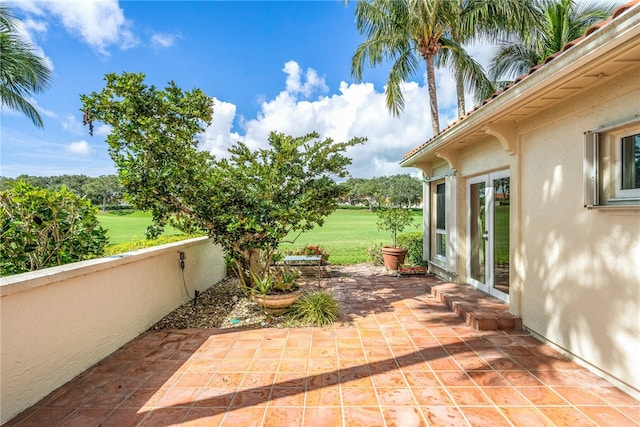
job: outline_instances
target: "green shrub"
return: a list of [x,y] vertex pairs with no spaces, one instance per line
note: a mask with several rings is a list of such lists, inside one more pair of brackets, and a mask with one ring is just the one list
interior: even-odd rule
[[410,264],[422,266],[426,266],[426,261],[423,260],[423,233],[418,231],[419,232],[412,232],[400,234],[398,237],[398,246],[408,249],[408,251],[405,262]]
[[313,326],[325,326],[333,323],[338,318],[339,308],[336,299],[332,294],[322,290],[318,290],[305,294],[289,308],[289,315],[292,320],[299,322],[304,325]]
[[102,255],[107,244],[106,230],[101,227],[97,218],[97,208],[93,207],[89,201],[75,195],[63,187],[60,191],[43,189],[18,180],[11,189],[0,192],[0,205],[2,206],[1,231],[2,250],[0,254],[0,267],[2,275],[16,274],[93,258]]
[[106,211],[121,214],[115,211],[122,211],[127,213],[131,213],[134,212],[134,208],[130,205],[126,204],[108,204],[101,207],[101,211]]
[[129,215],[133,214],[136,210],[129,208],[125,209],[121,209],[105,210],[103,208],[103,211],[107,212],[112,215],[123,216]]
[[146,239],[122,243],[105,248],[104,255],[113,255],[137,250],[160,245],[171,243],[188,239],[199,236],[189,235],[174,235],[170,236],[162,236],[155,239]]
[[368,206],[360,205],[355,205],[341,204],[338,209],[349,210],[355,210],[370,211],[370,209]]
[[383,257],[381,252],[383,245],[382,243],[372,243],[367,249],[367,256],[370,261],[375,265],[383,265],[384,263]]

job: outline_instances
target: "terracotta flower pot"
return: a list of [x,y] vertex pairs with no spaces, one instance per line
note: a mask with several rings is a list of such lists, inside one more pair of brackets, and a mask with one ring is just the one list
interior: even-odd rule
[[302,296],[303,292],[301,289],[290,293],[274,294],[266,294],[268,295],[256,294],[252,295],[252,300],[262,306],[265,311],[269,314],[273,314],[275,315],[284,313],[286,310]]
[[406,248],[382,247],[382,253],[384,262],[384,266],[386,270],[397,271],[399,264],[404,263],[405,258],[408,251]]

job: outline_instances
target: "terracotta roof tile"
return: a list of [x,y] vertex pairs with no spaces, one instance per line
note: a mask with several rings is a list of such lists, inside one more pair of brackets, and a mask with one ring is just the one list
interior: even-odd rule
[[594,24],[587,29],[584,36],[575,39],[565,44],[561,51],[555,53],[549,56],[540,64],[533,67],[526,73],[518,77],[512,82],[494,93],[492,96],[481,102],[481,104],[456,120],[425,142],[412,150],[405,154],[403,158],[406,159],[426,147],[431,142],[454,126],[463,121],[477,111],[478,109],[487,104],[507,91],[517,84],[524,80],[539,69],[555,59],[568,50],[579,44],[590,35],[597,31],[628,10],[636,5],[640,4],[640,0],[632,0],[620,6],[614,11],[611,17]]

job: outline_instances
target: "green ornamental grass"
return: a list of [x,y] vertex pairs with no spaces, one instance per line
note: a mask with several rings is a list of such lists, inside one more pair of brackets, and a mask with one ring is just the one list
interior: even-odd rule
[[292,305],[289,310],[289,315],[292,320],[298,322],[303,325],[316,326],[324,326],[332,324],[338,318],[339,308],[336,299],[330,292],[319,290],[305,294]]

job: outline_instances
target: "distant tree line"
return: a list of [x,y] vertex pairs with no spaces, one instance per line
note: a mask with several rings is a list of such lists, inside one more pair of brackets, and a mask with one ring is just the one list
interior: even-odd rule
[[[397,174],[399,175],[375,177],[370,179],[360,178],[350,178],[341,185],[347,188],[347,195],[340,200],[341,204],[352,206],[363,206],[372,210],[380,206],[387,204],[406,207],[419,207],[422,202],[422,184],[419,179],[408,174]],[[117,175],[105,175],[97,177],[91,177],[84,175],[35,176],[25,174],[14,178],[0,177],[0,191],[8,190],[18,181],[23,181],[34,186],[50,190],[57,191],[64,187],[69,191],[78,196],[90,200],[93,205],[103,209],[108,208],[125,203],[124,194],[124,187],[119,183]]]
[[18,181],[23,181],[34,186],[54,191],[58,191],[64,187],[69,191],[78,196],[87,199],[95,206],[100,207],[104,210],[109,205],[118,205],[124,203],[124,189],[120,184],[116,175],[105,175],[97,177],[90,177],[83,175],[41,176],[21,175],[15,178],[0,177],[0,191],[8,190]]
[[395,206],[406,207],[417,207],[421,205],[422,201],[422,183],[419,179],[408,174],[397,174],[399,175],[375,177],[370,179],[360,178],[351,178],[342,184],[348,189],[347,195],[342,200],[343,204],[354,206],[365,206],[372,210],[375,208],[388,204]]

